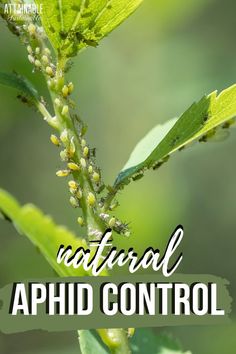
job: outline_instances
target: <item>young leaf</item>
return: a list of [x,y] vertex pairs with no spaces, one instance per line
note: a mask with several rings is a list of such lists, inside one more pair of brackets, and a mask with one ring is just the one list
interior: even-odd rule
[[39,95],[37,91],[29,81],[25,78],[16,73],[4,73],[0,72],[0,84],[6,86],[16,89],[18,91],[28,99],[32,102],[37,105],[37,104],[39,100]]
[[81,352],[83,354],[89,354],[93,353],[100,354],[107,354],[109,353],[108,349],[106,349],[104,345],[101,341],[101,340],[98,336],[95,331],[83,330],[82,330],[78,332],[79,334],[79,340]]
[[116,190],[129,183],[132,179],[136,179],[143,174],[146,169],[157,168],[165,162],[172,153],[183,148],[195,140],[206,141],[216,133],[218,129],[226,129],[234,122],[233,119],[236,115],[236,84],[222,91],[218,96],[216,91],[207,96],[204,96],[198,103],[194,103],[178,120],[173,119],[162,126],[158,126],[148,133],[146,137],[140,141],[132,153],[129,159],[116,179],[114,186]]
[[43,4],[43,12],[41,15],[41,20],[44,28],[52,45],[60,57],[70,57],[76,55],[77,52],[88,46],[96,46],[101,39],[107,35],[135,11],[137,7],[141,4],[142,0],[62,0],[64,1],[56,0],[49,1],[47,0],[36,0],[36,4]]
[[180,344],[176,340],[169,336],[161,334],[156,336],[153,331],[148,329],[137,329],[134,336],[131,341],[131,345],[132,353],[137,354],[149,353],[150,354],[191,354],[189,351],[187,352],[182,351]]
[[0,189],[0,213],[8,220],[12,221],[18,232],[28,237],[29,239],[41,252],[55,271],[61,276],[78,276],[87,275],[83,268],[75,269],[71,267],[68,268],[61,264],[60,265],[56,263],[57,251],[62,244],[66,247],[70,244],[75,251],[79,247],[86,247],[86,243],[77,237],[72,233],[63,227],[61,226],[57,226],[50,217],[44,215],[39,209],[32,205],[28,204],[21,207],[13,197],[4,190]]

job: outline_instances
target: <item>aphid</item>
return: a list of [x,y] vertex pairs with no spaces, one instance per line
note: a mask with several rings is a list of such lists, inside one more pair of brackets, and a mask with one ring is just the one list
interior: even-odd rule
[[28,53],[31,54],[33,53],[32,47],[29,45],[28,44],[27,49]]
[[53,33],[55,33],[55,31],[54,27],[50,25],[49,28],[49,30]]
[[64,129],[61,134],[60,136],[60,140],[65,144],[67,144],[69,140],[68,135],[68,131],[65,129]]
[[53,69],[49,66],[47,66],[45,70],[45,71],[49,76],[53,77],[54,75]]
[[51,52],[49,48],[44,48],[44,53],[49,56],[50,56]]
[[40,48],[38,47],[36,47],[35,52],[37,55],[40,53]]
[[68,105],[64,105],[61,112],[63,116],[67,115],[69,111],[69,109]]
[[48,81],[47,79],[47,84],[49,88],[53,88],[54,84],[53,80],[49,79]]
[[135,332],[135,328],[128,328],[128,338],[134,337],[133,336]]
[[52,134],[50,137],[51,142],[55,145],[58,146],[60,146],[60,142],[56,135]]
[[111,206],[108,208],[112,211],[119,206],[119,205],[118,201],[115,200]]
[[229,120],[222,125],[223,130],[224,129],[227,129],[231,127],[233,125],[235,125],[235,121],[236,123],[235,119],[231,119]]
[[177,136],[174,138],[173,139],[171,142],[171,145],[172,147],[176,145],[176,143],[181,139],[179,138],[181,137]]
[[68,157],[67,150],[64,150],[60,152],[60,156],[62,161],[68,161]]
[[26,98],[28,97],[23,96],[19,94],[18,96],[17,94],[17,98],[21,100],[22,103],[26,103],[29,104],[30,103],[28,99]]
[[86,160],[83,158],[81,158],[80,161],[82,167],[85,168],[86,168]]
[[49,63],[49,59],[48,58],[46,55],[43,55],[41,59],[44,64],[47,65]]
[[78,184],[73,180],[72,180],[68,182],[68,186],[73,190],[77,190],[78,186]]
[[70,173],[70,171],[66,170],[60,170],[56,172],[56,175],[59,177],[67,177]]
[[163,160],[162,160],[158,162],[152,166],[153,170],[156,170],[163,165],[164,161],[163,163]]
[[94,182],[98,183],[100,181],[100,177],[99,173],[95,172],[94,172],[92,177]]
[[77,221],[80,226],[84,226],[84,221],[82,217],[78,217]]
[[69,165],[67,165],[70,170],[75,171],[80,171],[80,166],[75,163],[71,162],[69,163],[67,164]]
[[71,196],[70,199],[70,204],[75,208],[79,206],[77,201],[75,197]]
[[70,145],[68,149],[68,153],[69,157],[73,157],[76,149],[74,142],[74,137],[72,137],[70,141]]
[[73,91],[74,89],[74,86],[72,82],[71,81],[68,85],[68,90],[70,95]]
[[88,171],[91,175],[93,172],[93,166],[91,165],[89,165],[88,170]]
[[86,146],[86,141],[87,140],[83,139],[81,141],[81,146],[84,147]]
[[54,102],[57,107],[60,107],[61,103],[60,99],[59,98],[55,98]]
[[95,205],[96,201],[96,199],[93,193],[91,192],[90,191],[87,197],[87,202],[89,206],[93,207]]
[[113,228],[115,226],[116,222],[116,218],[112,217],[109,221],[108,224],[110,228]]
[[136,181],[142,178],[144,175],[144,174],[142,170],[141,172],[136,174],[132,177],[133,181]]
[[69,89],[67,85],[64,85],[62,89],[62,94],[65,99],[67,97],[69,93]]
[[[61,38],[61,39],[65,40],[67,38],[68,34],[66,31],[60,31],[59,34]],[[59,20],[60,22],[60,19]]]
[[37,58],[34,63],[37,68],[40,68],[41,67],[41,63]]
[[89,153],[89,149],[86,145],[83,150],[83,153],[84,157],[88,157]]
[[35,61],[33,56],[30,54],[29,53],[28,58],[29,62],[32,64],[34,64],[34,60]]
[[27,29],[29,33],[31,36],[35,35],[36,31],[36,26],[35,25],[31,23],[31,25],[30,23]]
[[83,195],[83,193],[81,189],[79,188],[76,193],[76,197],[79,199],[81,199]]

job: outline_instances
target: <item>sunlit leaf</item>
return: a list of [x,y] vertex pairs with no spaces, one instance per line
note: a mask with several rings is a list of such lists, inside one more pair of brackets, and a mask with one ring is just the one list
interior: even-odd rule
[[57,264],[56,259],[58,250],[61,244],[66,246],[71,245],[74,250],[80,247],[86,247],[85,241],[76,237],[75,235],[62,226],[56,225],[50,217],[45,215],[37,208],[33,205],[27,204],[21,207],[13,197],[5,191],[0,189],[0,213],[8,220],[12,221],[18,232],[23,235],[27,236],[30,241],[38,248],[56,272],[61,276],[78,276],[87,275],[83,269],[84,268],[75,269],[72,267],[67,267],[61,264]]
[[43,12],[41,15],[41,20],[44,28],[52,45],[60,57],[70,57],[77,54],[76,53],[80,50],[88,46],[96,46],[101,39],[107,35],[135,11],[137,7],[141,4],[142,0],[55,0],[50,1],[44,0],[36,0],[36,4],[43,4]]
[[[236,84],[221,92],[218,96],[216,91],[207,96],[204,96],[198,103],[194,103],[178,120],[174,119],[162,125],[157,126],[142,139],[137,145],[133,151],[129,159],[118,176],[115,182],[115,188],[118,189],[127,184],[133,179],[137,179],[141,177],[146,169],[154,168],[155,169],[161,166],[169,157],[174,151],[181,150],[189,144],[196,140],[204,142],[212,139],[219,129],[228,129],[234,122],[234,118],[236,115]],[[218,134],[222,137],[224,135]]]

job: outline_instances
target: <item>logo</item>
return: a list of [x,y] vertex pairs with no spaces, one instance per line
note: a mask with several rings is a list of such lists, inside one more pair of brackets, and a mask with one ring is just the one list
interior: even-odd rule
[[42,14],[43,8],[43,4],[39,4],[39,5],[31,3],[18,4],[6,3],[4,5],[3,3],[4,10],[4,14],[13,20],[22,20],[27,19],[29,15],[30,16],[36,18],[41,14]]

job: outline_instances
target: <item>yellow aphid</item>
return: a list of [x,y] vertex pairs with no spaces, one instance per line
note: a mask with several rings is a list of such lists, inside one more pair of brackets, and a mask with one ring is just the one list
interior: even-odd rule
[[73,136],[70,142],[70,145],[68,151],[69,156],[72,157],[73,157],[76,149],[75,146],[74,142],[74,138]]
[[62,112],[61,112],[63,116],[67,115],[69,111],[69,109],[68,105],[64,105],[62,109]]
[[58,146],[60,145],[60,142],[56,135],[52,134],[50,137],[51,142],[55,145]]
[[28,58],[29,62],[32,64],[33,64],[35,60],[34,61],[34,57],[30,54],[29,53]]
[[88,171],[91,175],[93,172],[93,168],[91,164],[88,168]]
[[68,86],[64,85],[62,89],[62,94],[65,99],[67,97],[69,93],[69,89]]
[[82,217],[78,217],[77,221],[80,226],[83,226],[84,225],[84,221]]
[[36,32],[36,26],[35,25],[31,23],[30,25],[29,23],[28,30],[28,31],[30,35],[34,35]]
[[55,98],[54,102],[56,106],[60,107],[59,106],[61,105],[61,102],[59,98]]
[[69,188],[70,193],[73,195],[77,194],[76,193],[76,190],[71,188]]
[[67,165],[70,170],[75,171],[80,171],[80,166],[75,163],[71,162],[69,163],[67,164],[69,165]]
[[94,172],[92,177],[93,177],[94,182],[96,182],[96,183],[100,181],[100,177],[99,173],[95,172]]
[[82,190],[80,189],[78,189],[76,193],[77,198],[80,199],[82,198],[83,194]]
[[70,173],[70,171],[66,170],[60,170],[56,172],[56,175],[59,177],[67,177]]
[[82,147],[86,146],[86,140],[84,139],[81,140],[81,145]]
[[68,131],[65,129],[64,129],[61,134],[60,136],[60,140],[65,144],[67,144],[69,140],[68,135]]
[[78,203],[76,199],[76,197],[75,199],[72,195],[70,198],[70,202],[72,206],[76,208],[77,206],[78,208]]
[[96,201],[96,199],[93,193],[89,192],[88,196],[87,197],[87,201],[88,205],[92,207],[93,206],[95,205]]
[[32,54],[33,51],[31,46],[29,45],[28,44],[27,49],[28,53],[31,54]]
[[71,81],[68,85],[68,90],[70,95],[73,91],[74,89],[74,86],[72,82]]
[[82,167],[85,168],[86,168],[86,160],[83,158],[81,158],[80,161]]
[[86,145],[83,150],[83,155],[86,157],[88,157],[89,151],[89,149]]
[[108,225],[109,223],[109,227],[113,228],[114,227],[116,223],[116,220],[113,216],[109,221]]
[[51,53],[52,52],[48,49],[50,48],[44,48],[44,52],[46,55],[50,55]]
[[42,59],[42,61],[45,65],[49,63],[48,57],[45,55],[43,55],[41,59]]
[[62,161],[68,161],[68,157],[67,150],[64,150],[60,152],[60,156]]
[[71,189],[76,190],[78,188],[78,184],[74,181],[72,180],[68,182],[68,185]]
[[38,47],[36,47],[35,52],[37,55],[40,53],[40,48]]
[[35,66],[39,68],[40,66],[41,68],[41,62],[37,59],[36,58],[34,65],[35,63]]
[[133,336],[135,332],[135,328],[128,328],[128,336],[129,338],[133,337]]
[[53,69],[49,66],[47,66],[45,70],[48,75],[52,77],[54,74]]

